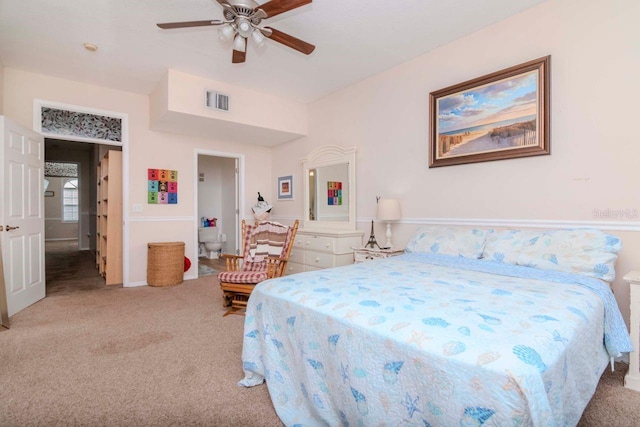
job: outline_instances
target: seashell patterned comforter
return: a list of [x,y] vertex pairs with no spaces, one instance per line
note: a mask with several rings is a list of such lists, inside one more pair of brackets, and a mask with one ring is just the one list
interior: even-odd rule
[[254,290],[247,309],[242,357],[245,378],[238,384],[251,387],[265,381],[279,417],[287,426],[344,425],[415,425],[420,426],[493,425],[575,426],[593,393],[609,358],[631,350],[630,338],[609,286],[601,280],[565,273],[459,257],[415,253],[332,269],[294,275],[262,282]]

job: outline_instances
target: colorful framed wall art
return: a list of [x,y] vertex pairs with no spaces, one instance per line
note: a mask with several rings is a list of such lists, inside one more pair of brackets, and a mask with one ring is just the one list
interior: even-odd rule
[[148,169],[148,204],[178,204],[178,173],[176,170],[154,169]]
[[342,182],[332,181],[327,182],[328,191],[327,196],[328,194],[328,205],[335,206],[342,205]]

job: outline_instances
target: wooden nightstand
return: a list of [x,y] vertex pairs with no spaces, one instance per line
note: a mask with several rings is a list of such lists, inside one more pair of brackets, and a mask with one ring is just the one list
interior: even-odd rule
[[405,253],[404,249],[381,249],[359,248],[354,248],[354,262],[359,263],[382,258],[386,258],[395,256],[400,255]]

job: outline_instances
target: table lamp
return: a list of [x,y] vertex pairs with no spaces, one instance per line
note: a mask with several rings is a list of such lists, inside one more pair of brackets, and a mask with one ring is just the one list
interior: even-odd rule
[[389,198],[390,199],[382,198],[378,201],[377,210],[377,219],[381,221],[387,221],[386,232],[386,236],[387,240],[385,246],[385,248],[391,249],[393,246],[391,240],[392,235],[391,230],[391,226],[390,221],[393,221],[401,219],[401,215],[400,208],[398,200]]

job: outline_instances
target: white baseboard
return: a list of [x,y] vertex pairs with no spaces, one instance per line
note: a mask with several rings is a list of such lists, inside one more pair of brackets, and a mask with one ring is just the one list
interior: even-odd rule
[[148,285],[146,281],[139,281],[137,282],[131,282],[124,284],[123,283],[123,287],[135,287],[146,286]]
[[[144,281],[131,282],[125,285],[122,286],[124,287],[132,287],[149,286],[146,280]],[[193,274],[184,275],[184,279],[182,280],[191,280],[196,279],[198,278],[197,271],[195,274],[191,273]]]

